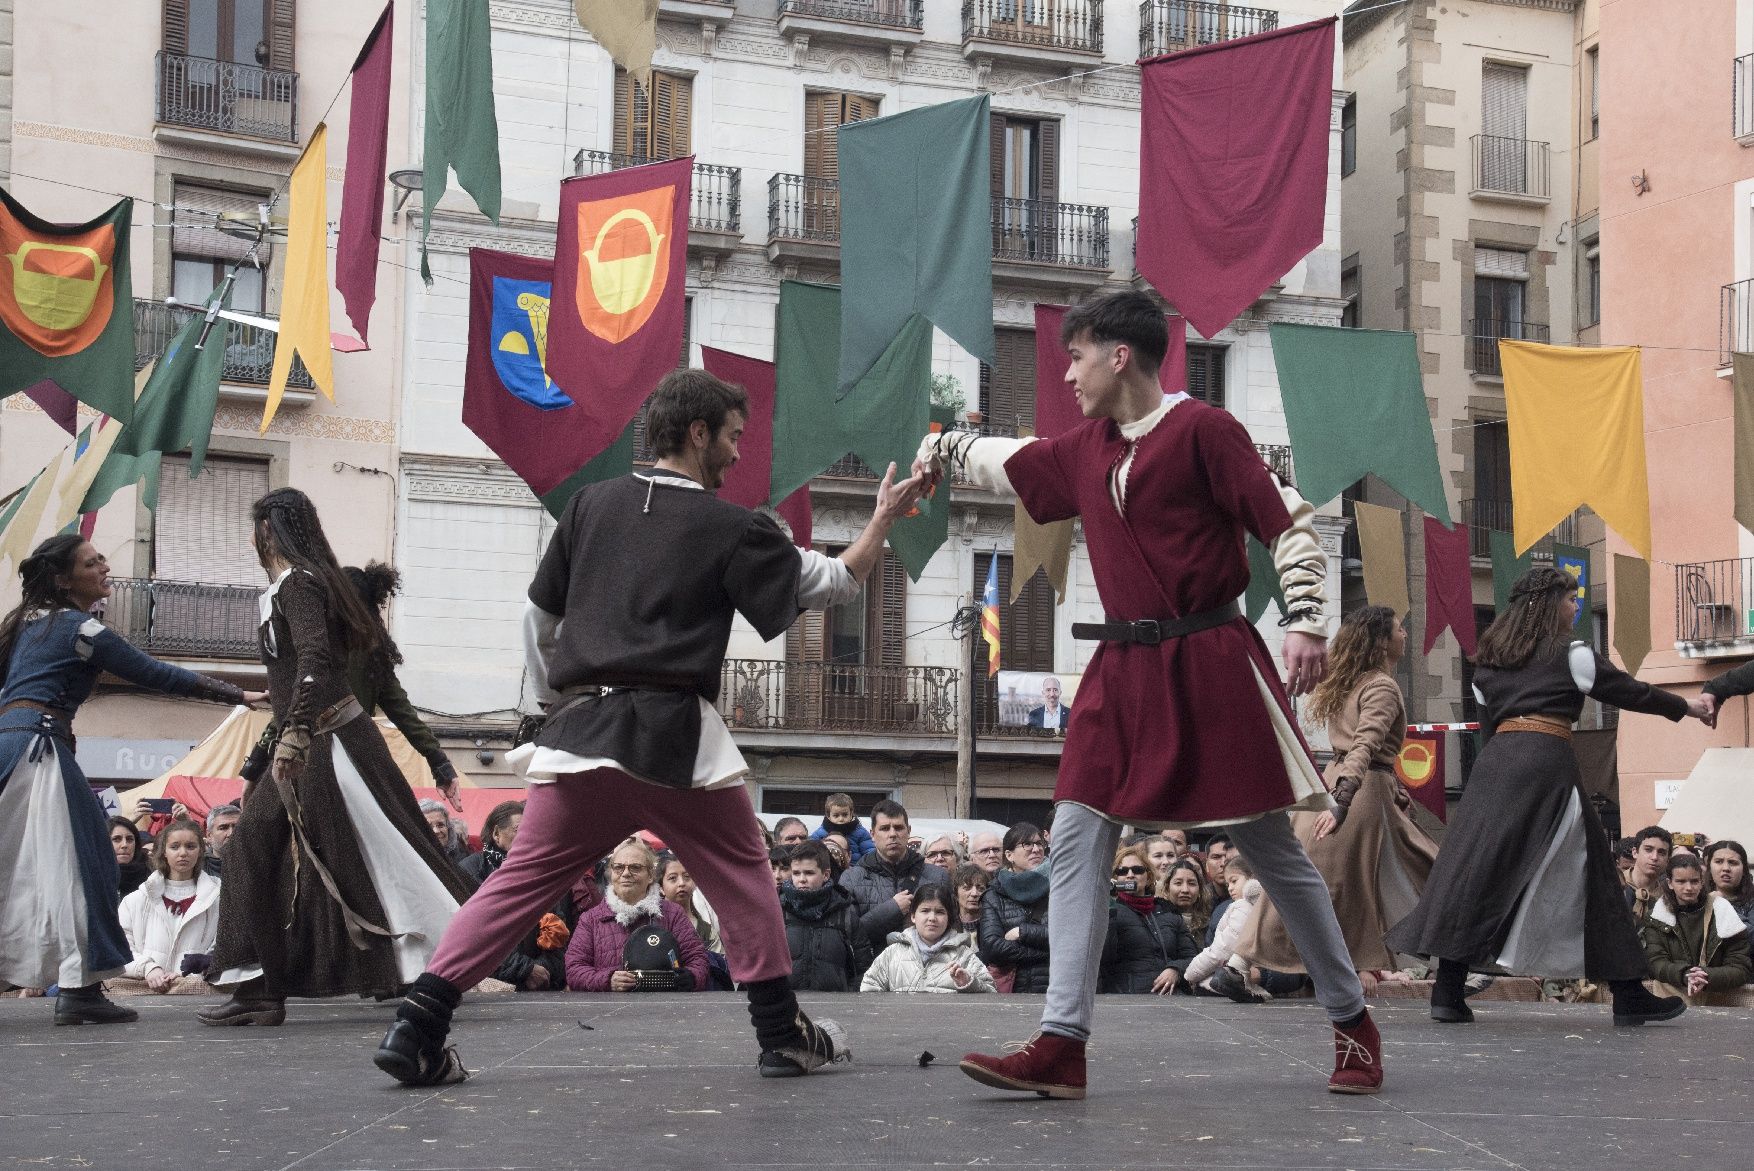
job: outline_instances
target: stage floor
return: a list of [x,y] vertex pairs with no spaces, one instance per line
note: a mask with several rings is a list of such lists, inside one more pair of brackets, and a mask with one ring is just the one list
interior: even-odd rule
[[473,1076],[465,1084],[427,1091],[398,1087],[369,1064],[370,1052],[393,1014],[389,1004],[294,1001],[283,1028],[207,1029],[192,1018],[203,999],[133,998],[143,1017],[135,1026],[52,1028],[49,1001],[0,1000],[0,1168],[231,1171],[287,1168],[481,1171],[595,1166],[737,1168],[996,1166],[1104,1168],[1595,1168],[1742,1165],[1754,1137],[1754,1011],[1698,1008],[1671,1024],[1615,1030],[1605,1006],[1485,1002],[1474,1026],[1437,1026],[1414,1001],[1373,1003],[1386,1045],[1387,1091],[1371,1099],[1326,1094],[1332,1047],[1320,1011],[1307,1000],[1251,1008],[1213,999],[1102,997],[1087,1101],[1066,1102],[1003,1094],[972,1083],[955,1068],[962,1053],[1028,1038],[1041,1008],[1039,996],[806,996],[805,1006],[848,1027],[855,1061],[800,1080],[760,1080],[741,995],[507,995],[475,997],[461,1010],[454,1038]]

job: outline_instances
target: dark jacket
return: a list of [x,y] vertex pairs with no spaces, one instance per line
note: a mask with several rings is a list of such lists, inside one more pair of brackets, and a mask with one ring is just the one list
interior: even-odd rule
[[1174,968],[1180,973],[1201,949],[1179,912],[1166,900],[1158,898],[1150,915],[1144,915],[1116,899],[1110,906],[1108,936],[1103,950],[1099,988],[1102,993],[1150,994],[1154,982],[1165,968]]
[[840,826],[832,824],[825,818],[819,827],[809,835],[812,840],[823,840],[831,833],[837,833],[846,838],[849,845],[850,861],[855,864],[875,849],[874,839],[857,819],[849,826]]
[[1712,695],[1720,701],[1754,692],[1754,661],[1740,665],[1706,682],[1701,690]]
[[911,892],[928,883],[949,883],[949,876],[943,868],[926,863],[918,850],[910,849],[893,867],[874,851],[866,855],[842,876],[840,884],[852,898],[857,908],[866,943],[873,953],[886,947],[889,934],[902,930],[907,924],[906,916],[892,899],[903,889]]
[[1663,899],[1654,904],[1640,928],[1645,950],[1654,978],[1684,989],[1688,969],[1701,966],[1708,973],[1710,991],[1734,990],[1751,981],[1750,934],[1739,913],[1728,901],[1712,895],[1698,908],[1676,914]]
[[802,991],[840,992],[857,991],[858,980],[872,961],[873,951],[863,934],[854,901],[840,888],[830,885],[816,891],[803,892],[789,886],[780,892],[792,965],[792,988]]
[[[1048,987],[1048,905],[1049,867],[1045,864],[1031,871],[999,870],[983,897],[978,953],[983,962],[1012,969],[1015,974],[1013,992],[1043,993]],[[1021,929],[1016,941],[1005,939],[1006,935],[1013,927]]]

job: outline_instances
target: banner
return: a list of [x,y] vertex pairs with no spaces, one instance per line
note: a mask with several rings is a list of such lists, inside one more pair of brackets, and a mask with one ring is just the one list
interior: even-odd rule
[[134,201],[123,199],[97,218],[78,224],[56,224],[36,217],[0,187],[0,399],[48,379],[80,401],[125,423],[132,416],[134,377],[134,338],[129,236]]
[[[702,366],[708,373],[743,388],[749,398],[750,412],[739,446],[739,459],[726,473],[718,497],[754,510],[766,505],[770,499],[773,461],[773,430],[776,364],[702,345]],[[809,548],[813,537],[813,512],[807,484],[781,501],[775,509],[791,530],[794,544]]]
[[649,89],[652,59],[656,42],[656,24],[660,0],[573,0],[574,12],[579,23],[641,87]]
[[997,565],[997,552],[995,552],[989,555],[987,576],[982,595],[982,607],[980,613],[981,635],[988,647],[988,677],[997,675],[1001,667],[1001,625]]
[[1491,530],[1488,534],[1488,545],[1491,563],[1495,617],[1507,613],[1510,595],[1516,581],[1533,566],[1533,553],[1516,554],[1512,534],[1498,530]]
[[1754,354],[1737,353],[1733,356],[1733,494],[1735,519],[1744,528],[1754,532]]
[[1264,614],[1269,603],[1275,604],[1282,618],[1287,612],[1287,605],[1282,586],[1282,581],[1270,550],[1250,533],[1246,538],[1250,577],[1244,601],[1245,613],[1251,623],[1258,623]]
[[70,435],[77,434],[77,400],[51,380],[44,380],[24,390],[24,394],[30,399],[53,421]]
[[[267,432],[283,396],[295,352],[300,355],[317,388],[333,402],[332,351],[327,240],[327,179],[326,126],[319,123],[292,173],[289,183],[289,219],[281,313],[265,407],[259,431]],[[223,345],[223,333],[214,341]]]
[[1358,531],[1367,599],[1370,604],[1390,607],[1403,620],[1411,610],[1402,513],[1397,509],[1356,501],[1354,505],[1354,521]]
[[421,255],[421,276],[429,285],[432,279],[426,249],[434,210],[447,191],[450,170],[455,170],[459,183],[489,220],[498,224],[502,194],[492,62],[489,6],[477,0],[427,0],[425,7],[425,67]]
[[375,299],[377,266],[387,166],[387,147],[394,13],[393,2],[387,4],[367,38],[352,68],[348,140],[335,261],[335,286],[361,343],[366,342],[370,315]]
[[1422,733],[1408,729],[1401,750],[1395,761],[1395,773],[1414,799],[1429,810],[1441,821],[1447,821],[1447,804],[1445,794],[1445,761],[1443,732]]
[[1335,71],[1334,18],[1330,18],[1159,57],[1142,63],[1140,193],[1136,246],[1136,268],[1205,338],[1212,338],[1323,241]]
[[1586,636],[1593,628],[1590,616],[1592,605],[1592,588],[1589,551],[1584,548],[1557,543],[1553,545],[1554,568],[1573,574],[1579,584],[1576,593],[1578,609],[1573,621],[1574,637],[1593,642]]
[[1621,554],[1613,554],[1613,594],[1611,602],[1613,649],[1619,653],[1626,671],[1635,676],[1652,647],[1650,601],[1650,565],[1642,559]]
[[1477,634],[1472,597],[1471,530],[1463,524],[1448,529],[1434,518],[1427,516],[1423,518],[1425,557],[1425,623],[1423,653],[1429,654],[1438,637],[1446,627],[1452,631],[1462,652],[1471,658],[1475,654]]

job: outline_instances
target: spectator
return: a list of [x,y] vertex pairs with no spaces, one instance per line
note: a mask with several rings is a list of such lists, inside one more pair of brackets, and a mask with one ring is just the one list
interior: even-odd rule
[[1152,885],[1160,895],[1171,867],[1180,856],[1175,843],[1163,835],[1154,835],[1145,839],[1143,845],[1149,865],[1152,871]]
[[982,901],[990,882],[988,874],[976,864],[966,863],[956,869],[953,877],[956,902],[951,929],[967,933],[971,939],[978,940]]
[[970,861],[978,866],[990,877],[1001,869],[1005,860],[1001,836],[990,832],[982,832],[974,835],[970,844]]
[[[834,793],[824,800],[824,821],[809,837],[819,840],[831,833],[838,833],[847,840],[852,864],[857,864],[874,849],[874,837],[857,819],[853,799],[847,793]],[[895,804],[892,802],[881,802],[878,804]]]
[[1007,831],[1003,843],[1007,867],[997,873],[984,897],[979,937],[979,954],[989,967],[1003,966],[1008,972],[1013,992],[1045,993],[1048,983],[1048,959],[1049,867],[1045,866],[1045,844],[1042,831],[1031,823],[1019,822]]
[[1240,1003],[1263,1003],[1271,997],[1248,979],[1248,966],[1235,950],[1250,916],[1264,894],[1259,882],[1254,879],[1252,868],[1240,854],[1231,852],[1225,864],[1225,882],[1230,895],[1225,912],[1218,924],[1213,942],[1189,962],[1184,973],[1188,982],[1209,992],[1227,997]]
[[1706,858],[1712,889],[1735,909],[1746,924],[1754,931],[1754,875],[1750,875],[1746,850],[1737,841],[1723,840],[1711,845]]
[[873,951],[886,944],[888,935],[902,929],[906,924],[915,890],[928,883],[947,883],[949,876],[943,868],[926,863],[922,855],[908,847],[909,819],[904,806],[885,799],[874,806],[872,817],[874,848],[850,868],[840,883],[854,899],[867,942]]
[[455,833],[454,824],[444,804],[434,799],[426,799],[419,802],[420,810],[446,857],[454,864],[461,866],[468,859],[467,836],[461,838]]
[[871,963],[873,950],[866,941],[852,897],[831,881],[831,858],[823,843],[811,840],[793,850],[790,861],[790,886],[780,891],[788,941],[793,963],[792,986],[797,991],[844,992],[856,990],[858,977]]
[[792,846],[776,845],[769,850],[769,859],[777,891],[784,892],[790,880],[790,863],[793,852]]
[[205,835],[206,846],[203,867],[208,874],[218,878],[221,873],[221,856],[225,846],[232,834],[241,815],[241,808],[236,804],[227,803],[212,807],[207,816]]
[[1119,848],[1115,857],[1108,933],[1100,969],[1099,992],[1166,995],[1180,988],[1183,970],[1201,950],[1181,916],[1168,900],[1155,896],[1156,884],[1149,858],[1150,843],[1162,843],[1162,838],[1153,838],[1145,845]]
[[707,950],[709,969],[709,988],[716,991],[728,991],[734,988],[720,935],[717,917],[704,895],[700,893],[686,867],[678,857],[667,850],[658,855],[659,888],[663,897],[683,909]]
[[947,885],[923,885],[916,893],[909,927],[891,936],[887,947],[865,973],[860,992],[921,992],[942,993],[995,991],[994,979],[978,956],[969,935],[953,926],[953,906],[956,899]]
[[1634,858],[1632,867],[1625,877],[1625,895],[1628,907],[1633,911],[1635,919],[1641,923],[1647,918],[1655,904],[1661,900],[1666,885],[1665,873],[1673,848],[1672,833],[1658,826],[1648,826],[1634,835]]
[[1613,852],[1616,866],[1623,884],[1629,883],[1629,876],[1634,863],[1636,844],[1633,838],[1620,838],[1615,843]]
[[1213,915],[1211,896],[1205,882],[1202,864],[1190,857],[1184,857],[1173,864],[1164,882],[1163,895],[1179,913],[1196,941],[1205,941]]
[[1189,853],[1188,841],[1186,831],[1179,828],[1164,829],[1159,836],[1171,843],[1178,859],[1187,857]]
[[126,897],[141,886],[153,869],[142,847],[140,830],[134,822],[124,817],[112,816],[109,820],[109,838],[119,869],[119,893]]
[[1667,864],[1667,887],[1651,908],[1640,929],[1654,979],[1671,986],[1658,994],[1684,995],[1690,1004],[1702,1003],[1707,992],[1736,990],[1751,980],[1750,931],[1730,902],[1709,889],[1704,864],[1691,854],[1675,854]]
[[207,970],[217,932],[220,880],[202,869],[205,842],[199,826],[193,820],[177,820],[162,830],[153,847],[152,870],[140,887],[121,901],[120,918],[133,957],[120,976],[107,984],[112,993],[199,994],[213,991],[202,977]]
[[[656,855],[640,838],[628,838],[611,855],[608,868],[609,884],[602,903],[580,915],[564,956],[566,979],[569,990],[595,992],[629,992],[657,986],[662,990],[694,991],[707,987],[709,969],[706,950],[683,908],[662,898],[656,884]],[[629,941],[638,931],[641,944],[656,936],[659,943],[647,949],[662,956],[657,966],[630,962]]]
[[820,840],[830,853],[832,862],[831,879],[836,885],[840,884],[842,878],[851,865],[850,849],[847,840],[840,834],[829,834]]
[[1228,835],[1220,833],[1209,839],[1205,848],[1205,873],[1208,884],[1214,891],[1227,889],[1225,870],[1228,859],[1234,852],[1234,847]]
[[795,817],[785,817],[775,824],[773,833],[775,844],[782,846],[795,846],[810,838],[808,828],[802,820]]
[[921,851],[927,863],[938,866],[947,872],[953,874],[964,860],[955,839],[950,834],[943,834],[925,843]]
[[523,801],[507,801],[496,805],[489,813],[483,825],[481,836],[482,850],[478,853],[465,858],[459,868],[479,885],[503,864],[521,824],[525,806]]

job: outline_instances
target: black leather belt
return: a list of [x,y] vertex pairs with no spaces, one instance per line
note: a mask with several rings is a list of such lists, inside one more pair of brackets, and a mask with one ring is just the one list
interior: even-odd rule
[[1076,623],[1071,627],[1074,639],[1154,645],[1200,631],[1219,627],[1242,615],[1239,603],[1233,602],[1224,606],[1188,615],[1179,619],[1125,621],[1110,619],[1102,623]]

